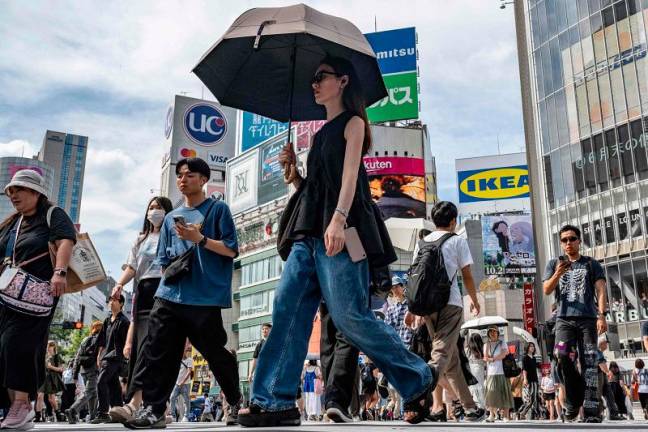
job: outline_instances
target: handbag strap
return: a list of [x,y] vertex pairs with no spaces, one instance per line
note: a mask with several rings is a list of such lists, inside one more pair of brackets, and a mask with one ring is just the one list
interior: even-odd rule
[[21,267],[31,263],[46,256],[50,253],[49,251],[42,253],[27,260],[23,260],[23,261],[17,264],[16,261],[16,245],[17,241],[23,221],[23,216],[21,215],[16,224],[12,229],[13,235],[10,236],[5,252],[4,262],[10,261],[11,265],[17,267]]

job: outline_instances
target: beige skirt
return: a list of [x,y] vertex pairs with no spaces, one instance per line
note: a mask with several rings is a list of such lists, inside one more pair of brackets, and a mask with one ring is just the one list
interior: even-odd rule
[[485,385],[486,393],[485,401],[487,407],[506,409],[511,409],[514,407],[514,403],[509,379],[502,375],[491,375],[487,377]]

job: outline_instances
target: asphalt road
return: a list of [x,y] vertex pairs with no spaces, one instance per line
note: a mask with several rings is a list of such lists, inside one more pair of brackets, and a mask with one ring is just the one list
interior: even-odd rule
[[[327,423],[305,422],[300,427],[280,428],[257,428],[227,427],[222,423],[177,423],[166,426],[168,430],[177,431],[198,431],[205,430],[216,431],[245,430],[249,431],[302,432],[326,431],[331,432],[341,431],[352,432],[379,432],[402,431],[409,429],[459,432],[488,431],[504,430],[509,431],[548,431],[552,430],[585,431],[597,430],[608,431],[630,431],[648,431],[648,421],[607,422],[600,424],[583,424],[575,423],[567,424],[545,421],[512,422],[506,423],[498,422],[493,424],[481,423],[424,423],[414,426],[401,422],[395,422],[361,422],[349,424],[337,424]],[[129,430],[118,424],[92,425],[81,424],[71,425],[63,423],[48,423],[46,424],[37,424],[33,430],[40,431],[124,431]]]

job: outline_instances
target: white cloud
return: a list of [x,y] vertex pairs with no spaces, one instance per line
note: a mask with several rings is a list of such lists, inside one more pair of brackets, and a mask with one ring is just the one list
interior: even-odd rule
[[14,156],[31,158],[35,153],[33,146],[27,141],[18,139],[16,140],[12,140],[6,143],[0,142],[0,157]]

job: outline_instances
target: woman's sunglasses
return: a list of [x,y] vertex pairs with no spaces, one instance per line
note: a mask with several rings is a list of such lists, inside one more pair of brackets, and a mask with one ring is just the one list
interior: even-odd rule
[[325,75],[332,75],[338,77],[342,76],[343,75],[335,72],[321,71],[320,71],[315,74],[311,80],[311,84],[318,84],[322,82],[320,81],[324,81]]

